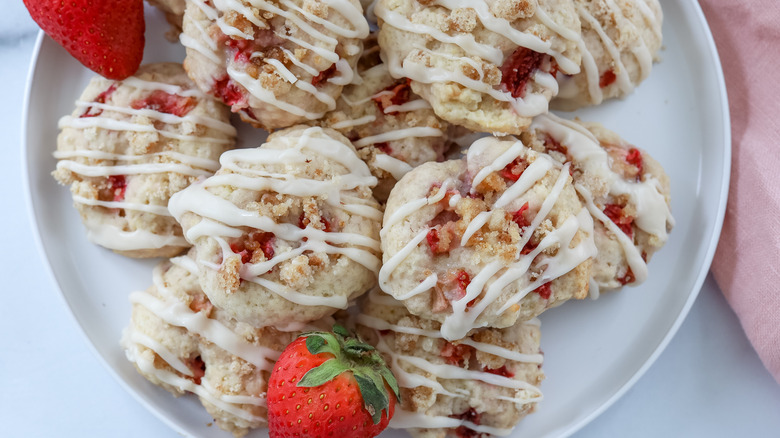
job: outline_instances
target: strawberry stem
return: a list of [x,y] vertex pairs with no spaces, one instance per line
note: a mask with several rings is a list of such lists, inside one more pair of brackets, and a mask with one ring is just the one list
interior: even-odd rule
[[326,353],[334,356],[317,367],[308,371],[297,384],[298,387],[315,387],[320,386],[333,379],[345,372],[351,372],[357,383],[366,409],[372,417],[373,423],[377,424],[381,421],[382,411],[387,410],[390,404],[389,395],[386,386],[392,390],[398,402],[400,403],[399,387],[396,379],[381,356],[374,347],[364,342],[341,325],[334,325],[333,333],[321,332],[306,333],[306,346],[310,354]]

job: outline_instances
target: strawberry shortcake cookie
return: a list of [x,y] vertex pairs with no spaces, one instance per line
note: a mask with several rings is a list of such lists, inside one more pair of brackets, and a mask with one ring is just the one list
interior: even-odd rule
[[582,57],[581,72],[573,75],[562,73],[557,76],[560,89],[558,95],[550,104],[554,109],[572,110],[589,105],[597,105],[606,99],[623,97],[631,93],[637,85],[648,77],[662,43],[662,10],[658,0],[573,0],[582,24],[582,38],[580,46]]
[[438,163],[427,163],[411,171],[394,188],[387,203],[381,237],[384,262],[379,277],[379,285],[385,292],[402,301],[412,314],[441,322],[443,338],[450,340],[460,339],[477,327],[507,327],[519,321],[526,321],[571,298],[584,298],[587,294],[593,256],[596,252],[593,237],[593,221],[579,200],[573,187],[568,164],[562,166],[547,154],[535,152],[513,137],[487,137],[472,143],[464,159]]
[[193,185],[171,199],[171,211],[181,223],[186,237],[198,250],[197,262],[201,266],[200,283],[209,299],[232,317],[257,327],[274,326],[314,320],[348,307],[349,300],[365,292],[374,285],[380,265],[379,230],[382,213],[371,192],[377,181],[348,140],[336,131],[315,127],[298,126],[277,132],[268,137],[268,142],[258,148],[229,151],[221,156],[221,169],[213,176]]
[[184,67],[201,89],[220,98],[246,121],[256,126],[270,130],[287,127],[300,122],[317,120],[336,107],[336,99],[344,87],[354,79],[353,69],[362,51],[362,40],[368,36],[369,28],[358,0],[331,2],[315,0],[294,0],[279,2],[252,2],[245,0],[188,0],[180,40],[187,50]]
[[198,284],[197,265],[191,254],[163,262],[154,269],[154,283],[148,290],[131,293],[132,313],[130,324],[123,332],[121,343],[127,357],[146,379],[178,396],[188,392],[197,395],[218,426],[238,436],[246,434],[248,430],[267,425],[265,399],[268,379],[274,363],[285,346],[299,334],[300,330],[286,332],[271,328],[258,329],[232,319],[223,311],[212,305]]
[[439,323],[412,315],[396,299],[374,290],[363,303],[356,318],[359,334],[377,348],[391,368],[399,383],[401,399],[390,427],[406,429],[416,438],[507,436],[522,418],[535,410],[536,404],[542,397],[539,386],[544,377],[542,370],[543,355],[540,350],[540,331],[538,319],[518,323],[505,329],[483,328],[474,330],[469,336],[459,340],[449,341],[442,337]]
[[190,246],[182,236],[181,228],[166,208],[170,196],[186,187],[197,178],[210,175],[217,170],[219,154],[233,147],[237,131],[228,123],[229,111],[221,103],[197,90],[179,64],[163,63],[142,66],[135,75],[122,81],[94,78],[80,97],[72,114],[61,119],[55,156],[58,160],[54,176],[61,184],[70,185],[73,200],[87,229],[89,240],[126,256],[137,257],[173,256]]
[[171,37],[173,38],[177,36],[177,34],[181,32],[183,17],[186,5],[186,0],[147,0],[147,2],[157,8],[165,14],[166,19],[173,28]]
[[361,156],[379,181],[374,193],[378,200],[384,202],[395,183],[406,173],[422,163],[432,161],[443,161],[445,153],[450,146],[449,137],[450,125],[437,117],[427,102],[413,93],[408,79],[394,79],[390,76],[386,65],[379,60],[379,47],[372,40],[367,45],[359,65],[361,81],[357,84],[347,86],[338,100],[336,109],[328,114],[318,123],[339,131],[352,141]]
[[647,262],[665,243],[674,224],[670,209],[670,186],[669,179],[660,164],[646,152],[630,144],[599,124],[570,121],[548,114],[535,119],[529,132],[523,135],[523,140],[537,150],[546,152],[562,163],[570,163],[575,187],[583,203],[593,216],[595,224],[595,241],[598,251],[593,267],[592,296],[597,296],[600,290],[616,289],[627,284],[636,285],[642,283],[648,276]]
[[520,134],[530,123],[532,117],[547,112],[550,99],[558,93],[558,85],[554,77],[559,73],[574,74],[579,72],[580,58],[578,42],[580,38],[580,21],[571,0],[504,0],[467,2],[459,1],[379,0],[374,9],[380,28],[379,42],[393,78],[410,78],[412,90],[428,101],[438,116],[450,122],[476,131],[507,134]]

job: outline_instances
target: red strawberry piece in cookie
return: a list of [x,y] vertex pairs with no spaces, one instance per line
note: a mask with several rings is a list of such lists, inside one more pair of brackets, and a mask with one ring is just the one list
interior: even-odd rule
[[[230,247],[233,252],[241,256],[242,263],[253,263],[264,260],[269,260],[274,257],[275,252],[273,246],[275,238],[274,233],[262,232],[254,232],[248,235],[246,239],[237,241],[231,244]],[[263,254],[264,259],[259,259],[259,254]],[[255,255],[256,251],[260,253]]]
[[202,379],[205,375],[206,370],[206,366],[200,355],[187,360],[185,363],[192,373],[192,377],[188,377],[197,385],[200,385]]
[[545,55],[523,47],[518,47],[505,61],[501,68],[502,76],[501,83],[504,91],[511,93],[512,97],[517,98],[522,98],[525,96],[526,86],[531,76],[541,65]]
[[411,87],[411,82],[408,78],[404,78],[381,91],[376,96],[372,98],[382,112],[391,115],[399,114],[397,111],[393,111],[387,112],[387,108],[402,105],[410,100],[412,92]]
[[636,148],[632,148],[627,151],[626,157],[626,162],[627,162],[637,168],[638,172],[637,173],[637,180],[640,180],[643,172],[643,161],[641,152]]
[[313,78],[311,83],[316,87],[323,83],[332,77],[337,72],[337,68],[335,63],[325,70],[321,71],[318,75]]
[[636,279],[630,267],[628,267],[625,274],[621,277],[616,280],[621,284],[624,285],[635,282],[637,280]]
[[143,55],[145,26],[142,0],[109,0],[103,1],[81,0],[23,0],[33,20],[53,39],[85,66],[109,79],[119,80],[124,79],[134,74],[140,65]]
[[552,293],[551,289],[550,282],[548,282],[543,284],[534,290],[542,299],[548,299],[550,298]]
[[614,204],[607,204],[604,210],[604,214],[613,222],[629,237],[633,237],[633,230],[632,226],[634,218],[625,214],[624,209],[622,206]]
[[518,157],[502,169],[499,173],[500,175],[508,180],[513,181],[517,181],[528,166],[528,163],[522,158]]
[[216,81],[213,87],[213,93],[227,105],[233,107],[233,110],[240,109],[246,106],[247,97],[239,87],[228,77],[226,76]]
[[133,109],[149,109],[163,113],[175,115],[179,117],[183,117],[193,109],[197,104],[197,100],[193,97],[185,97],[171,94],[161,90],[155,90],[147,97],[130,102]]
[[513,214],[512,220],[521,228],[529,226],[531,223],[526,216],[526,213],[529,209],[529,203],[525,202],[518,211]]
[[[99,94],[93,101],[94,103],[105,104],[117,88],[117,84],[113,83],[109,88]],[[96,109],[92,106],[89,106],[83,114],[79,116],[80,118],[91,117],[97,117],[103,113],[103,109]]]
[[468,345],[462,344],[454,344],[446,341],[440,352],[440,356],[450,365],[459,366],[464,366],[467,359],[470,359],[475,352],[474,348]]
[[485,367],[484,366],[483,371],[489,373],[502,376],[505,377],[510,378],[514,377],[515,374],[507,369],[506,365],[504,365],[499,368],[494,369]]
[[600,78],[599,83],[600,88],[604,88],[612,84],[616,81],[616,75],[612,69],[609,69],[602,74]]
[[[469,408],[468,410],[458,415],[452,415],[451,418],[463,420],[478,426],[481,424],[481,414],[473,408]],[[455,431],[456,436],[459,438],[487,438],[489,435],[477,432],[465,426],[459,426]]]
[[127,186],[127,182],[125,176],[121,175],[112,175],[108,177],[108,182],[109,190],[113,197],[113,202],[120,202],[124,200]]
[[[463,269],[458,269],[449,271],[441,277],[434,288],[435,292],[432,311],[437,312],[442,312],[448,310],[451,306],[452,302],[462,299],[466,294],[466,290],[471,282],[471,276]],[[476,298],[469,301],[466,306],[471,307],[477,302]]]

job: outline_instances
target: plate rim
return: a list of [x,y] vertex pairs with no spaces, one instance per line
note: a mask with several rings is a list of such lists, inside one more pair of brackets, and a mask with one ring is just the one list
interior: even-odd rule
[[38,255],[44,261],[43,265],[49,279],[67,311],[71,319],[76,325],[83,341],[85,341],[90,352],[108,372],[116,383],[151,414],[180,435],[187,437],[191,435],[174,421],[153,406],[137,391],[126,382],[99,351],[71,306],[60,285],[42,241],[40,226],[36,213],[30,184],[29,163],[28,157],[29,152],[27,137],[28,137],[30,100],[33,80],[42,46],[47,37],[43,30],[39,30],[36,39],[32,53],[25,84],[21,123],[21,134],[20,138],[22,149],[21,159],[22,165],[22,181],[27,215],[32,220],[33,238]]
[[728,202],[731,175],[732,153],[732,141],[729,103],[721,59],[709,24],[698,1],[694,0],[688,0],[699,23],[702,27],[709,51],[716,65],[715,74],[720,100],[722,100],[721,117],[724,155],[722,172],[723,178],[720,186],[719,201],[714,227],[709,238],[708,248],[704,257],[704,261],[697,276],[692,292],[669,330],[642,366],[603,403],[591,413],[562,431],[561,438],[569,437],[590,423],[608,409],[639,381],[660,356],[677,333],[697,298],[708,275],[720,238]]
[[[695,0],[686,0],[703,30],[709,54],[716,63],[715,74],[721,106],[720,122],[722,126],[723,152],[723,167],[721,171],[722,179],[718,195],[719,202],[712,232],[708,239],[708,246],[691,292],[672,325],[659,343],[641,366],[602,403],[592,412],[561,431],[559,437],[564,438],[569,437],[591,422],[608,409],[639,381],[660,356],[675,336],[697,298],[707,276],[718,245],[725,216],[731,179],[732,143],[729,102],[720,56],[709,25],[699,3]],[[22,184],[27,215],[32,222],[33,238],[38,255],[44,261],[43,265],[49,279],[67,311],[89,349],[117,383],[150,413],[176,432],[185,436],[191,436],[174,421],[153,406],[136,390],[125,381],[98,350],[75,313],[60,285],[42,241],[40,226],[36,213],[30,182],[28,136],[32,87],[41,49],[47,37],[43,31],[39,30],[33,50],[26,78],[22,110],[20,139],[21,143]]]

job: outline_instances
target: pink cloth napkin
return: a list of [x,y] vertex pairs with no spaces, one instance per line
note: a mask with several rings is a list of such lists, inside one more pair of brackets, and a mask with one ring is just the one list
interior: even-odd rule
[[780,0],[700,0],[717,44],[724,70],[731,112],[733,161],[729,200],[722,234],[712,267],[716,279],[728,301],[737,314],[746,333],[767,368],[780,384]]

